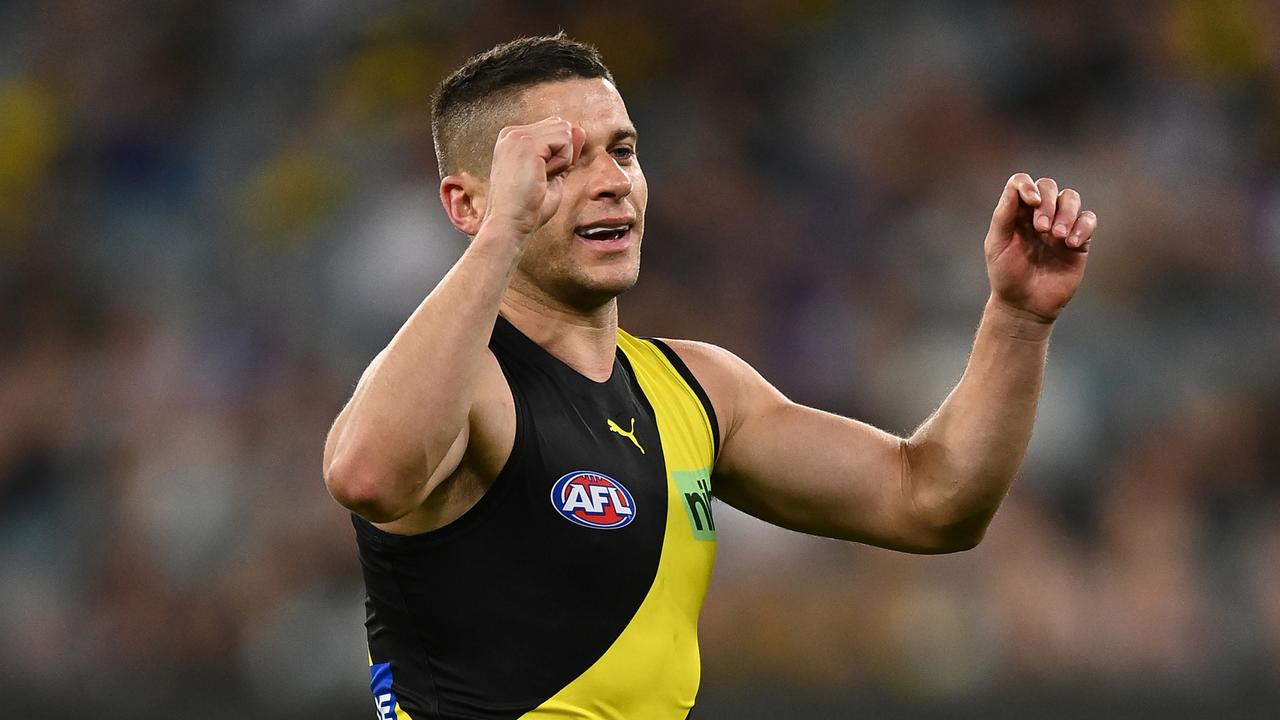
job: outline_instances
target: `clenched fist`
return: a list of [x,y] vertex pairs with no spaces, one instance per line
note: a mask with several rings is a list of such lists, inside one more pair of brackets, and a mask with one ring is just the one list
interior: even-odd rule
[[1097,216],[1091,211],[1081,209],[1081,196],[1072,188],[1059,191],[1056,181],[1047,177],[1034,181],[1025,173],[1017,173],[1009,178],[994,212],[984,245],[987,269],[994,299],[1009,309],[1046,323],[1054,321],[1075,293],[1083,276],[1092,236],[1097,227]]
[[484,224],[499,223],[502,228],[525,239],[550,219],[559,207],[564,173],[577,161],[585,140],[585,131],[558,117],[550,117],[531,125],[509,126],[501,130],[495,145],[491,167]]

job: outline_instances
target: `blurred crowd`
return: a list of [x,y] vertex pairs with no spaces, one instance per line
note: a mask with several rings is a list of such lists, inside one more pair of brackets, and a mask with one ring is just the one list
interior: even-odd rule
[[366,364],[466,246],[439,211],[428,113],[432,87],[467,56],[508,38],[563,30],[601,47],[640,131],[639,155],[651,187],[641,283],[621,301],[622,325],[635,333],[715,341],[746,358],[791,397],[905,434],[924,419],[959,377],[986,295],[981,242],[1004,179],[1019,169],[1077,188],[1101,220],[1084,287],[1057,327],[1035,435],[1022,475],[981,546],[961,556],[916,557],[782,532],[718,504],[721,556],[702,620],[704,689],[725,695],[766,687],[815,696],[864,692],[940,700],[1069,687],[1206,699],[1280,694],[1280,51],[1280,7],[1263,0],[915,3],[770,0],[598,5],[594,3],[50,1],[0,4],[0,690],[146,702],[215,686],[242,692],[265,708],[287,709],[323,701],[364,703],[363,594],[348,516],[326,495],[319,471],[324,435]]

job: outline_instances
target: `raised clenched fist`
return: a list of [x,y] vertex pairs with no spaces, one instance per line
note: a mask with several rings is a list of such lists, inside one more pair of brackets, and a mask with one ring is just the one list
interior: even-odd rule
[[1097,216],[1091,211],[1081,209],[1081,196],[1073,189],[1059,190],[1055,180],[1045,177],[1033,182],[1027,173],[1017,173],[1010,177],[996,206],[984,245],[987,269],[993,297],[1007,308],[1046,323],[1053,322],[1072,298],[1083,276],[1092,237],[1097,227]]
[[585,139],[585,131],[558,117],[550,117],[533,124],[505,127],[500,131],[493,153],[484,223],[499,223],[501,227],[525,239],[553,216],[559,206],[563,181],[563,173],[577,161]]

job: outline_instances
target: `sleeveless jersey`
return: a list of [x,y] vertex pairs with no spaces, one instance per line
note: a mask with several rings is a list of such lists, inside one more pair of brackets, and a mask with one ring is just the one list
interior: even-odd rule
[[417,535],[390,534],[353,515],[365,586],[371,682],[379,717],[388,720],[579,718],[585,720],[686,718],[696,697],[700,675],[697,622],[713,563],[716,541],[709,476],[719,447],[715,416],[705,393],[679,357],[661,341],[636,339],[619,329],[612,376],[600,384],[570,369],[499,316],[490,342],[513,395],[516,413],[515,439],[509,459],[489,489],[471,509],[445,527]]

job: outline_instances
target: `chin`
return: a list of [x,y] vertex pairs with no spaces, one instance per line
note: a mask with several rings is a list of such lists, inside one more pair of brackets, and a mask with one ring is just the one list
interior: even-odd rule
[[594,298],[597,304],[602,304],[623,294],[634,286],[637,279],[633,276],[624,280],[620,279],[615,281],[594,283],[583,288],[585,295]]
[[638,277],[638,271],[634,271],[612,274],[600,274],[593,277],[579,278],[577,282],[573,283],[573,288],[565,294],[573,297],[572,304],[585,308],[594,308],[605,304],[629,290],[636,284]]
[[626,268],[610,268],[611,272],[602,274],[595,285],[615,296],[619,295],[631,289],[638,282],[639,271],[638,262]]

